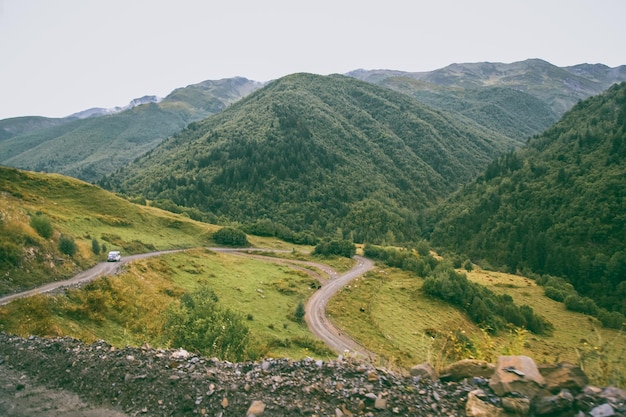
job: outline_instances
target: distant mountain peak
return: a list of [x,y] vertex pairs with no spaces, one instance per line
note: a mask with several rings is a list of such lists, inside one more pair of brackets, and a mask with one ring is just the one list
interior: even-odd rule
[[142,97],[133,99],[125,106],[118,106],[111,108],[102,108],[96,107],[81,111],[70,115],[69,118],[73,118],[84,119],[92,117],[96,117],[118,113],[125,110],[131,109],[137,106],[150,103],[156,103],[160,102],[163,98],[152,95],[147,95]]

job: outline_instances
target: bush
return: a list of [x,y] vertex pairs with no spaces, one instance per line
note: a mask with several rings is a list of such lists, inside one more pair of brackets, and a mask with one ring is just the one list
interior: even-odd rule
[[300,301],[297,306],[294,314],[295,318],[298,323],[302,323],[304,321],[305,313],[305,309],[304,304]]
[[50,220],[47,216],[40,214],[31,217],[30,226],[42,237],[46,239],[50,239],[53,234],[53,230],[52,225]]
[[251,359],[248,348],[250,340],[249,328],[245,326],[241,316],[227,309],[220,308],[217,303],[219,299],[210,288],[203,287],[192,293],[187,293],[181,298],[180,305],[171,307],[168,311],[164,330],[171,340],[173,345],[211,357],[216,356],[223,360],[240,361]]
[[587,297],[583,297],[576,295],[570,295],[565,298],[564,303],[567,310],[573,311],[591,315],[593,316],[597,316],[599,310],[595,302],[591,298]]
[[336,240],[326,239],[316,245],[313,254],[316,255],[337,255],[346,257],[350,258],[356,254],[356,247],[353,242],[345,240]]
[[213,234],[213,239],[217,244],[229,246],[244,247],[250,246],[246,235],[243,231],[230,227],[224,227],[219,230]]
[[11,242],[0,242],[0,265],[4,264],[14,266],[18,266],[20,262],[21,258],[21,250],[19,246]]
[[76,243],[75,243],[74,239],[70,236],[65,235],[61,235],[59,241],[59,249],[62,253],[67,255],[72,256],[76,253],[77,249]]
[[92,241],[92,251],[95,255],[99,255],[101,252],[101,248],[99,242],[98,243],[97,239],[93,238]]

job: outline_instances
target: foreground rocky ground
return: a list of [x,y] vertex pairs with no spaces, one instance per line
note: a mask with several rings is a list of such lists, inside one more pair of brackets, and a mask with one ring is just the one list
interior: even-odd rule
[[26,339],[0,334],[0,415],[5,416],[176,416],[197,415],[220,416],[397,416],[533,415],[568,416],[626,416],[626,392],[612,387],[603,389],[587,386],[585,376],[575,367],[552,366],[542,370],[540,375],[530,357],[511,357],[496,366],[465,360],[438,375],[426,364],[412,369],[412,375],[397,375],[365,363],[343,358],[333,361],[270,359],[256,363],[231,363],[190,355],[184,351],[165,351],[148,347],[115,349],[103,341],[88,345],[70,338],[46,339],[33,337]]

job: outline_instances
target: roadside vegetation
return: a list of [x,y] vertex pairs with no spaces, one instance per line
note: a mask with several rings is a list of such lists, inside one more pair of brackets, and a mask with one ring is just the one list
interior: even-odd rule
[[[504,298],[519,306],[525,305],[537,312],[551,324],[550,332],[532,333],[527,328],[508,325],[494,333],[491,329],[473,321],[470,315],[471,305],[458,307],[428,293],[426,276],[437,275],[437,266],[426,275],[402,266],[402,253],[410,253],[413,267],[422,264],[426,271],[437,261],[432,254],[419,255],[417,251],[401,251],[397,249],[385,249],[393,266],[379,259],[378,267],[350,284],[329,301],[327,312],[335,324],[368,349],[378,353],[380,364],[387,366],[409,367],[427,360],[439,369],[458,359],[473,358],[494,362],[499,355],[522,354],[533,357],[538,363],[555,363],[566,361],[580,365],[595,383],[601,385],[614,384],[620,386],[626,386],[626,335],[623,331],[603,328],[600,321],[591,316],[567,310],[564,305],[545,296],[544,289],[533,280],[522,276],[483,270],[475,265],[467,270],[463,262],[456,261],[459,267],[454,270],[456,274],[466,276],[467,281],[500,299]],[[365,250],[371,256],[371,247]]]
[[334,357],[334,353],[312,335],[303,321],[302,305],[317,287],[317,281],[305,272],[265,261],[201,249],[132,262],[121,275],[107,277],[94,281],[81,288],[67,290],[63,293],[52,296],[40,295],[14,301],[0,308],[0,331],[26,336],[33,334],[44,336],[71,336],[90,342],[103,339],[117,346],[149,344],[160,347],[184,348],[188,350],[233,361],[256,359],[268,356],[300,358],[309,356],[321,358]]

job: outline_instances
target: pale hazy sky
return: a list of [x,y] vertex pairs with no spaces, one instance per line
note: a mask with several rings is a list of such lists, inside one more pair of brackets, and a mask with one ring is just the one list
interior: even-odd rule
[[461,62],[512,62],[538,57],[561,67],[583,63],[602,63],[612,67],[626,64],[626,1],[620,0],[358,0],[170,0],[0,0],[0,119],[26,115],[60,117],[92,107],[111,107],[125,105],[132,99],[146,95],[164,96],[176,88],[203,81],[240,76],[264,82],[295,72],[308,72],[320,74],[343,73],[359,68],[428,71]]

